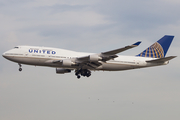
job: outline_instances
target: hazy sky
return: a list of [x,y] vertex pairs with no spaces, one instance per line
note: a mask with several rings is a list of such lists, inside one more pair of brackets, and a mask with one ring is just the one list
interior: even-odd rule
[[[172,60],[169,65],[165,66],[118,72],[93,72],[91,78],[81,78],[79,81],[73,73],[61,75],[57,75],[54,68],[42,67],[38,67],[23,65],[23,71],[19,72],[17,63],[11,62],[0,56],[0,120],[165,120],[180,119],[179,112],[180,114],[180,70],[179,57]],[[149,46],[165,35],[175,35],[174,40],[166,56],[175,55],[180,57],[180,33],[180,1],[178,0],[93,0],[4,0],[0,0],[0,52],[1,54],[17,45],[28,45],[45,46],[62,48],[76,51],[93,52],[97,53],[126,46],[140,40],[142,41],[140,46],[122,53],[122,55],[137,55]]]

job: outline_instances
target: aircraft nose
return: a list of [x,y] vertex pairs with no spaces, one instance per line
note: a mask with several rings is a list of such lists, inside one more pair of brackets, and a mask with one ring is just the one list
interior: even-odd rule
[[1,55],[4,57],[5,57],[5,52]]
[[7,56],[6,52],[5,52],[1,55],[5,58],[7,57]]

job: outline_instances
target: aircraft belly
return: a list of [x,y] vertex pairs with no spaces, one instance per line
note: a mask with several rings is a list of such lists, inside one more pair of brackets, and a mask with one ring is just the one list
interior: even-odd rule
[[67,67],[60,65],[62,64],[48,62],[47,61],[52,59],[47,58],[38,58],[32,57],[34,58],[30,57],[16,57],[18,56],[14,57],[10,56],[12,57],[8,58],[10,60],[17,63],[30,65],[41,66],[56,67],[67,68],[71,69],[69,68],[74,69],[77,67],[73,66],[68,67],[66,66]]
[[14,62],[24,64],[31,65],[35,65],[46,66],[45,61],[48,59],[40,58],[36,58],[28,57],[14,56],[10,56],[12,57],[8,57],[8,59]]
[[108,63],[104,63],[100,69],[103,70],[112,71],[125,70],[138,68],[139,67],[135,65],[125,64],[114,64]]
[[18,56],[15,57],[11,57],[10,60],[18,63],[32,65],[42,65],[44,63],[43,60],[42,60],[38,58],[22,57],[16,57]]

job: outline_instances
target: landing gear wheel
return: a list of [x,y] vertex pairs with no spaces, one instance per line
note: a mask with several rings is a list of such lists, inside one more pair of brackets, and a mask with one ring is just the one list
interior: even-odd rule
[[76,75],[78,79],[82,76],[85,77],[90,77],[91,75],[91,71],[87,69],[78,69],[76,70],[75,71],[75,75]]
[[79,75],[77,77],[79,80],[81,76]]
[[22,68],[19,68],[19,71],[22,71]]
[[91,75],[91,73],[86,76],[88,77],[92,76]]

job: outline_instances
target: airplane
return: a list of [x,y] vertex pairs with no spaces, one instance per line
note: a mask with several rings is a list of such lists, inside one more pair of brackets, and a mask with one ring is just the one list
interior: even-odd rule
[[45,66],[52,67],[56,68],[56,73],[59,74],[69,73],[74,70],[75,70],[75,75],[76,75],[78,79],[82,76],[87,77],[91,76],[91,71],[118,71],[134,69],[149,67],[155,66],[166,65],[170,62],[168,61],[178,56],[173,56],[165,57],[168,50],[174,37],[170,35],[166,35],[152,45],[139,54],[134,56],[127,56],[117,55],[117,54],[127,50],[138,46],[141,42],[142,41],[139,41],[131,45],[126,46],[121,48],[105,52],[97,53],[90,53],[78,52],[62,49],[48,47],[28,46],[17,46],[10,50],[5,52],[2,56],[7,59],[14,62],[18,63],[19,67],[19,71],[22,71],[22,66],[21,64],[33,65],[38,66]]

